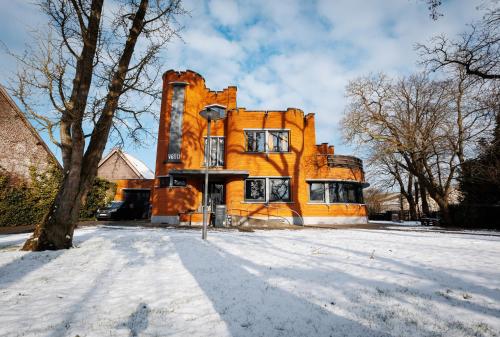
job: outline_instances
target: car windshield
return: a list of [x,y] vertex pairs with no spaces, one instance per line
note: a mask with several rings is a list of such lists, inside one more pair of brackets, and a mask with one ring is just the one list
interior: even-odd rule
[[109,208],[119,208],[123,203],[123,201],[113,201],[106,206]]

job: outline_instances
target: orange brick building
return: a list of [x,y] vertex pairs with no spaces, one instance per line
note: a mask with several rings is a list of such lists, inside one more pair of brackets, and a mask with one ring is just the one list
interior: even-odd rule
[[[366,184],[361,160],[350,156],[339,156],[334,154],[334,147],[324,143],[316,146],[314,114],[305,114],[299,109],[289,108],[285,111],[252,111],[237,107],[237,87],[231,86],[218,92],[208,89],[202,76],[192,71],[179,72],[171,70],[163,75],[163,94],[159,127],[153,207],[151,222],[156,223],[181,224],[201,224],[204,184],[205,158],[209,158],[210,175],[208,196],[212,211],[218,205],[226,205],[229,222],[233,225],[244,223],[250,219],[275,219],[298,225],[358,224],[367,222],[367,213],[362,196],[362,188]],[[199,114],[205,107],[214,104],[225,106],[227,113],[226,119],[211,122],[211,155],[205,155],[207,122]]]

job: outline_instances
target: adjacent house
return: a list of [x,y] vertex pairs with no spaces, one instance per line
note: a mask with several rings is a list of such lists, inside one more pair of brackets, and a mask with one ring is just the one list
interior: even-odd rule
[[37,171],[42,172],[48,169],[50,165],[55,165],[61,167],[54,155],[50,150],[43,140],[2,86],[0,84],[0,168],[8,172],[18,179],[25,181],[30,181],[30,167],[34,167]]
[[119,201],[126,201],[134,207],[139,207],[144,208],[144,214],[149,213],[149,209],[151,194],[154,183],[154,174],[143,162],[131,155],[122,151],[121,149],[115,148],[108,153],[100,162],[98,166],[98,177],[108,180],[116,184],[116,190],[114,200]]
[[[221,91],[213,91],[206,87],[204,78],[196,72],[169,70],[163,76],[163,93],[158,138],[155,184],[151,222],[172,224],[201,223],[205,167],[209,166],[208,200],[212,212],[219,205],[225,205],[229,220],[240,225],[252,218],[261,219],[281,218],[292,224],[307,225],[359,224],[367,222],[367,210],[363,200],[362,190],[366,185],[362,161],[354,156],[336,155],[333,146],[324,143],[316,145],[315,122],[314,113],[305,114],[301,109],[291,108],[282,111],[250,110],[237,106],[237,87],[231,86]],[[225,109],[227,117],[211,123],[210,153],[207,153],[207,122],[199,113],[211,106]]]

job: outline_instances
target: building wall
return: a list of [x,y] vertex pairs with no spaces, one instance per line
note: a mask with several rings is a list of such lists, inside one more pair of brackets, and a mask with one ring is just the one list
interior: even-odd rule
[[119,179],[113,181],[116,185],[116,190],[114,200],[119,201],[124,201],[124,190],[129,189],[148,189],[152,191],[154,186],[154,179]]
[[[361,204],[314,204],[309,202],[309,190],[308,179],[332,179],[365,182],[362,169],[334,168],[327,166],[325,154],[333,154],[333,147],[326,144],[316,146],[314,114],[305,114],[300,109],[290,108],[285,111],[250,111],[236,107],[236,87],[229,87],[217,93],[206,88],[204,80],[199,74],[191,71],[181,72],[169,71],[164,74],[163,93],[160,120],[156,167],[156,177],[165,176],[172,169],[202,169],[204,143],[203,138],[206,134],[206,121],[198,114],[208,104],[220,104],[227,107],[227,119],[212,123],[211,136],[225,136],[225,165],[222,169],[249,171],[249,177],[291,177],[292,202],[272,203],[250,203],[244,201],[244,179],[235,177],[226,180],[226,205],[230,214],[266,218],[268,213],[291,219],[295,222],[299,221],[298,213],[310,224],[334,223],[336,219],[342,222],[352,222],[366,221],[366,206]],[[184,188],[175,187],[159,188],[158,178],[155,183],[156,187],[153,196],[153,217],[165,220],[190,211],[201,212],[202,196],[201,190],[202,182],[200,177],[188,178],[188,186]],[[290,129],[289,142],[290,151],[286,153],[245,153],[245,138],[244,129],[264,129],[262,128]],[[172,82],[186,82],[182,136],[181,163],[171,163],[166,161],[169,141],[170,113],[172,106]]]
[[[153,216],[177,216],[181,213],[188,212],[193,210],[198,211],[201,204],[202,194],[200,187],[200,178],[188,178],[187,187],[183,188],[176,187],[158,188],[159,184],[158,177],[165,176],[172,169],[198,169],[202,168],[204,142],[202,138],[206,136],[207,122],[198,114],[208,104],[220,104],[226,106],[228,110],[236,108],[236,87],[229,87],[219,92],[211,91],[206,88],[204,79],[197,73],[190,71],[183,72],[167,71],[163,77],[163,92],[160,117],[157,149],[155,190],[153,194]],[[170,131],[170,113],[172,106],[172,86],[170,82],[183,81],[190,83],[186,88],[183,119],[181,163],[166,163]],[[211,136],[223,136],[225,132],[225,121],[212,122]]]
[[140,179],[141,177],[132,170],[132,169],[120,155],[116,152],[98,167],[98,176],[102,178],[107,180],[112,181],[120,179]]
[[4,89],[0,85],[0,167],[16,176],[20,179],[30,181],[29,168],[32,166],[41,172],[47,170],[51,162],[58,166],[57,161],[46,145],[26,119],[9,96]]

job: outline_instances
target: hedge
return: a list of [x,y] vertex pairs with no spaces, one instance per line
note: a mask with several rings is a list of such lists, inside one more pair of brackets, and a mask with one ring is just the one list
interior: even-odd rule
[[[0,226],[34,225],[40,222],[47,211],[50,207],[58,191],[59,185],[62,180],[62,174],[60,170],[56,165],[52,165],[46,172],[41,173],[37,172],[35,168],[30,168],[31,183],[19,180],[0,167]],[[88,194],[86,203],[82,207],[80,214],[80,218],[93,218],[98,207],[103,206],[114,198],[115,184],[100,178],[96,178],[92,189]]]

